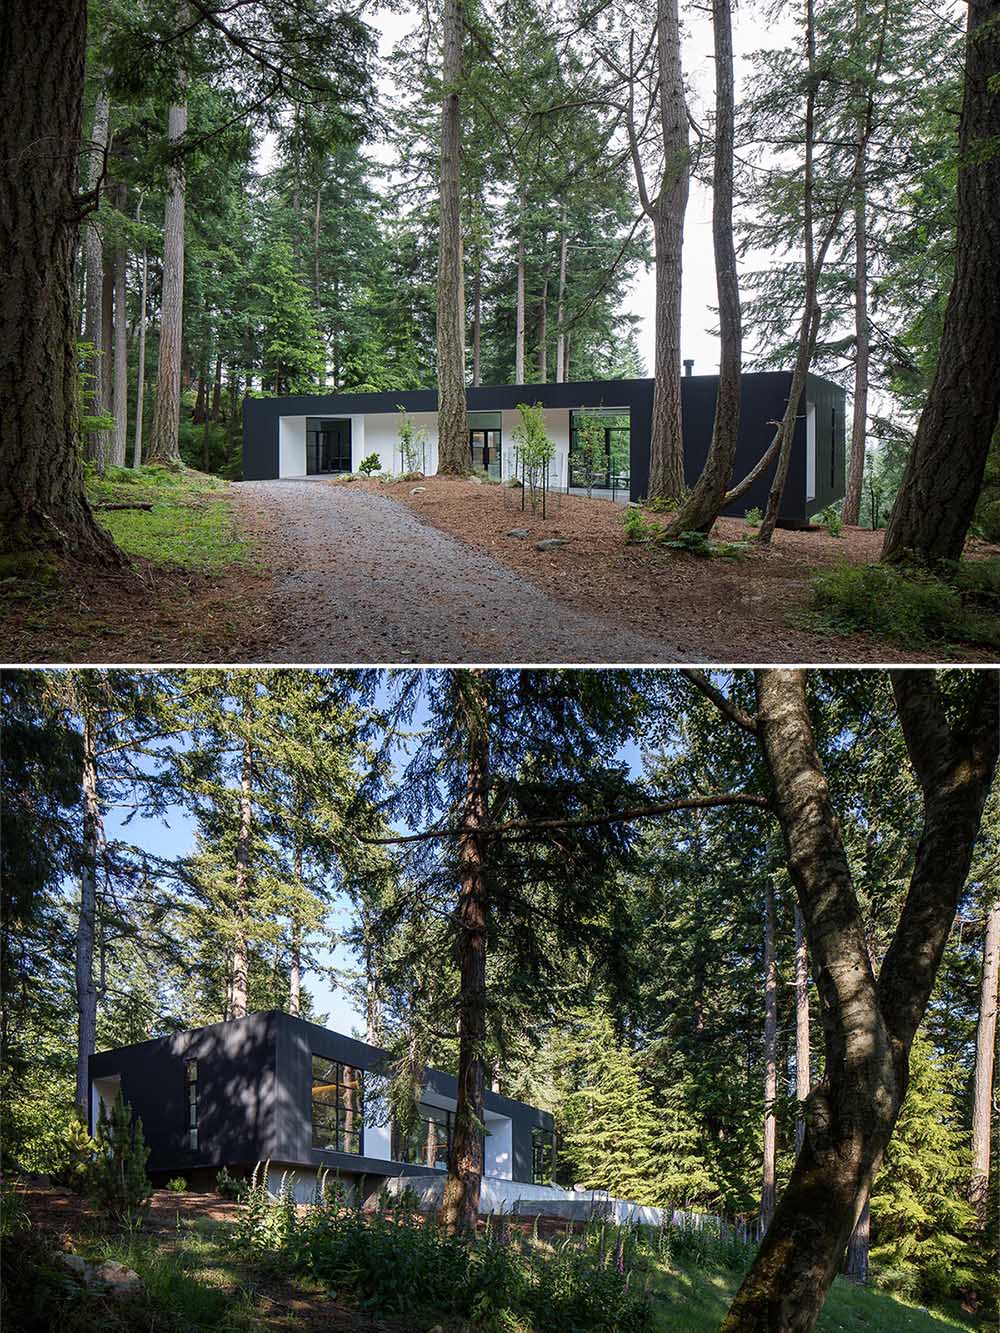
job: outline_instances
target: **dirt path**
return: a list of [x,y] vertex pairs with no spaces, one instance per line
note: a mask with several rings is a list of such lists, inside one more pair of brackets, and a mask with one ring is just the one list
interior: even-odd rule
[[261,543],[261,562],[272,574],[264,593],[272,631],[262,660],[295,663],[654,663],[699,660],[667,640],[646,636],[607,616],[589,614],[556,597],[492,557],[427,524],[406,507],[372,492],[314,482],[246,482],[232,487],[233,502],[249,530]]

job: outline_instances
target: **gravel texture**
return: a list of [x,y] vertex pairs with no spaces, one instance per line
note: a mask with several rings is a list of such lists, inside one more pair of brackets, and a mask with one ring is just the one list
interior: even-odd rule
[[696,660],[670,642],[626,628],[614,617],[589,614],[550,594],[500,561],[425,523],[408,508],[367,489],[302,481],[245,482],[233,487],[233,501],[245,524],[262,544],[262,562],[271,574],[264,591],[271,631],[263,660],[290,663],[662,663]]

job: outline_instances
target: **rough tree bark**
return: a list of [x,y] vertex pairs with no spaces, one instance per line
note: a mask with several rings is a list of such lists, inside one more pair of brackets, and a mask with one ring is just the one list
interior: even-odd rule
[[488,681],[481,670],[466,671],[457,685],[456,709],[458,726],[466,744],[465,793],[462,822],[464,830],[457,842],[459,889],[458,914],[458,958],[460,978],[459,1047],[456,1108],[442,1208],[442,1222],[449,1233],[474,1231],[478,1218],[483,1158],[484,1097],[486,1077],[484,1046],[486,1031],[486,965],[487,925],[486,839],[475,830],[488,824],[490,770]]
[[777,973],[775,946],[775,908],[773,883],[769,877],[765,885],[764,919],[764,958],[765,968],[764,1001],[764,1035],[763,1050],[765,1077],[764,1086],[763,1162],[760,1207],[760,1220],[762,1228],[769,1227],[776,1201],[776,1111],[777,1089]]
[[871,1220],[870,1197],[866,1197],[864,1203],[848,1244],[845,1268],[845,1275],[853,1281],[861,1285],[867,1285],[869,1276],[870,1224]]
[[701,474],[667,529],[672,536],[684,531],[709,531],[724,506],[735,460],[739,426],[742,343],[740,297],[733,229],[733,168],[735,116],[731,0],[712,0],[716,81],[715,147],[713,165],[713,240],[719,308],[720,373],[710,448]]
[[984,937],[982,978],[977,1029],[972,1128],[972,1169],[969,1196],[980,1227],[985,1226],[987,1194],[989,1181],[994,1065],[998,1001],[998,979],[1000,975],[1000,898],[988,911]]
[[820,1002],[825,1048],[825,1074],[809,1096],[805,1140],[769,1228],[722,1327],[722,1333],[755,1330],[809,1330],[815,1325],[897,1118],[907,1086],[909,1049],[926,1007],[968,871],[1000,745],[1000,693],[997,672],[981,672],[969,685],[968,706],[960,720],[950,718],[933,671],[892,672],[896,705],[909,757],[922,793],[923,820],[908,891],[877,982],[869,958],[859,906],[837,820],[810,723],[804,670],[772,669],[758,672],[755,728],[770,776],[773,804],[782,829],[788,865],[802,911]]
[[[148,461],[180,467],[179,437],[185,247],[184,241],[186,181],[183,163],[175,159],[168,168],[164,229],[161,309],[157,381]],[[175,146],[184,135],[187,127],[187,101],[170,106],[168,113],[168,145]]]
[[681,317],[683,229],[689,191],[689,154],[688,121],[681,62],[678,0],[657,0],[657,40],[659,64],[659,111],[664,160],[663,174],[657,198],[651,201],[655,251],[655,316],[654,389],[652,412],[648,498],[681,499],[685,490],[684,459],[681,407]]
[[127,287],[127,252],[124,245],[119,245],[114,251],[114,304],[113,409],[115,421],[111,454],[111,461],[115,467],[125,467],[127,454],[127,396],[128,344],[126,299]]
[[234,941],[232,971],[230,987],[229,1018],[246,1018],[248,1009],[249,960],[246,924],[250,874],[250,847],[252,828],[252,787],[253,753],[249,739],[243,742],[239,806],[239,826],[237,838],[234,886],[235,897],[234,908],[237,932]]
[[935,374],[886,531],[881,559],[898,562],[913,556],[929,561],[960,558],[980,492],[989,448],[1000,417],[1000,150],[1000,95],[989,83],[1000,76],[1000,0],[969,0],[964,90],[959,130],[955,271],[945,316]]
[[544,279],[540,301],[538,323],[538,367],[539,381],[543,383],[547,382],[547,315],[548,279],[547,275]]
[[[857,125],[859,159],[854,207],[854,228],[855,250],[854,285],[855,357],[851,442],[846,490],[842,508],[843,521],[854,526],[859,523],[864,469],[869,385],[870,335],[868,313],[868,247],[866,194],[867,184],[867,148],[864,116],[859,114]],[[856,29],[860,36],[864,30],[864,0],[856,0]]]
[[439,189],[440,215],[437,308],[438,442],[438,473],[464,475],[470,471],[470,458],[466,404],[464,335],[465,315],[460,197],[461,141],[460,86],[463,73],[463,21],[462,0],[443,0],[443,44],[440,184]]
[[0,103],[5,109],[0,124],[0,403],[0,550],[13,555],[53,547],[87,564],[120,564],[122,557],[106,532],[94,520],[85,498],[79,449],[77,323],[72,265],[82,205],[77,192],[86,44],[86,7],[74,0],[16,1],[0,7]]
[[473,316],[472,339],[472,384],[477,387],[480,383],[482,292],[482,269],[481,252],[477,250],[476,264],[473,282]]
[[565,303],[567,280],[568,241],[565,218],[565,208],[563,208],[560,223],[560,252],[557,309],[556,363],[556,383],[562,383],[566,380],[565,315]]
[[[84,341],[93,345],[92,359],[88,368],[90,375],[90,410],[92,415],[106,415],[110,407],[108,389],[111,372],[110,366],[111,344],[106,335],[108,326],[105,285],[103,239],[94,217],[85,225],[83,244],[83,263],[85,275]],[[103,83],[96,96],[89,148],[88,189],[96,195],[104,174],[110,131],[110,98]],[[102,473],[107,463],[110,450],[109,432],[105,430],[89,431],[86,440],[86,456]]]
[[516,312],[515,335],[515,383],[519,385],[525,383],[525,340],[526,302],[524,221],[526,205],[523,187],[519,197],[519,221],[516,272]]
[[805,1107],[811,1088],[811,1063],[808,976],[808,953],[801,910],[796,903],[794,911],[795,947],[795,1006],[796,1022],[795,1026],[796,1092],[797,1109],[796,1118],[796,1152],[801,1151],[805,1133]]
[[81,1115],[87,1118],[89,1097],[89,1056],[96,1050],[97,990],[93,973],[93,963],[96,924],[97,876],[101,821],[97,785],[96,745],[93,720],[85,705],[82,710],[83,734],[82,792],[83,796],[80,884],[81,896],[75,948],[75,971],[77,1006],[77,1046],[75,1103]]
[[137,362],[136,411],[132,467],[137,468],[141,467],[142,456],[143,418],[145,383],[145,354],[147,315],[148,275],[148,256],[144,247],[141,260],[140,299]]

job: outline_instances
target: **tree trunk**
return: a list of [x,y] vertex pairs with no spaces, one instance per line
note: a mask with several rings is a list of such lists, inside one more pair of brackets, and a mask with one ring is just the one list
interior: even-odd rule
[[547,307],[548,277],[543,280],[543,285],[539,309],[538,332],[538,365],[539,379],[541,383],[547,382]]
[[217,422],[221,419],[222,377],[222,355],[218,353],[215,360],[210,415],[212,421]]
[[133,451],[133,468],[140,468],[142,461],[142,448],[145,381],[145,356],[147,313],[148,271],[148,253],[143,249],[141,263],[141,280],[137,364],[136,407],[135,429]]
[[923,797],[923,824],[905,903],[876,984],[868,954],[861,913],[810,722],[805,675],[801,669],[773,669],[757,672],[757,733],[770,776],[773,804],[782,829],[787,862],[803,915],[820,1003],[825,1049],[825,1073],[810,1095],[805,1140],[768,1230],[720,1332],[813,1329],[892,1132],[907,1086],[909,1048],[928,1001],[967,874],[1000,744],[1000,698],[996,673],[983,673],[969,688],[971,697],[965,718],[951,723],[933,671],[893,672],[892,681],[903,736]]
[[[164,228],[162,289],[158,373],[148,461],[175,467],[181,467],[179,447],[184,270],[185,252],[184,238],[186,189],[184,164],[174,158],[167,170],[167,191]],[[175,145],[184,135],[187,125],[187,101],[168,108],[168,145]]]
[[114,251],[114,411],[115,422],[111,460],[115,467],[125,467],[127,454],[128,366],[127,296],[127,252],[123,244]]
[[473,282],[473,321],[472,344],[472,384],[477,387],[480,383],[482,296],[482,264],[481,251],[477,251],[476,265]]
[[466,746],[466,787],[462,823],[469,831],[458,837],[459,919],[458,957],[460,976],[458,1086],[454,1126],[442,1207],[442,1222],[449,1233],[474,1231],[478,1220],[483,1158],[486,1010],[487,889],[485,873],[485,841],[474,829],[488,823],[489,795],[488,684],[481,669],[465,672],[456,707]]
[[83,564],[120,564],[123,558],[104,529],[95,522],[85,498],[79,446],[77,320],[74,298],[73,266],[79,214],[78,178],[86,40],[86,7],[73,0],[49,0],[42,6],[22,2],[0,7],[0,102],[8,111],[0,120],[0,252],[4,278],[4,297],[0,307],[0,550],[11,555],[48,547],[74,554]]
[[760,1219],[763,1229],[770,1225],[776,1201],[776,1121],[777,1075],[777,973],[775,950],[775,911],[773,883],[769,877],[765,887],[764,923],[764,958],[765,962],[764,995],[764,1107],[762,1183],[760,1206]]
[[469,442],[466,406],[464,335],[465,315],[460,196],[461,141],[460,85],[463,74],[463,23],[462,0],[443,0],[443,92],[441,126],[440,204],[437,311],[438,437],[438,473],[464,476],[470,469]]
[[[96,416],[105,415],[110,409],[108,387],[111,374],[111,343],[107,335],[109,325],[102,236],[96,222],[96,215],[85,225],[83,255],[86,278],[86,293],[84,323],[84,341],[93,345],[92,359],[88,368],[91,377],[90,412]],[[90,143],[88,185],[89,191],[97,191],[103,176],[110,132],[110,99],[103,84],[97,95]],[[110,450],[109,431],[93,430],[87,435],[86,456],[103,473]]]
[[796,905],[794,911],[795,943],[796,1055],[796,1152],[800,1153],[805,1133],[805,1108],[811,1089],[810,1021],[808,981],[808,953],[802,916],[800,908]]
[[742,347],[740,296],[733,232],[733,166],[735,117],[731,0],[712,0],[716,80],[716,123],[713,171],[713,241],[719,306],[720,370],[712,436],[706,461],[699,479],[668,527],[670,536],[685,531],[709,531],[724,506],[735,460],[739,426]]
[[648,498],[680,500],[685,491],[681,401],[681,314],[683,229],[689,189],[689,155],[688,122],[681,64],[678,0],[657,0],[657,36],[660,82],[659,106],[664,159],[663,176],[653,211],[655,254],[655,378],[652,412]]
[[867,1285],[869,1278],[870,1219],[870,1198],[866,1198],[848,1244],[845,1274],[849,1279],[861,1285]]
[[519,199],[519,221],[516,274],[516,318],[515,341],[515,383],[519,385],[525,383],[525,338],[526,304],[524,219],[526,205],[523,187]]
[[914,555],[926,561],[960,558],[981,488],[988,453],[1000,415],[1000,155],[994,149],[1000,130],[1000,100],[989,82],[1000,77],[1000,0],[969,0],[964,92],[959,131],[955,272],[945,315],[935,374],[884,538],[882,559],[897,562]]
[[88,1117],[89,1087],[89,1058],[96,1048],[97,992],[93,972],[96,915],[98,854],[101,822],[97,788],[97,772],[94,727],[88,708],[83,706],[83,753],[82,786],[83,795],[81,872],[80,877],[81,898],[76,936],[75,967],[77,1005],[77,1050],[75,1103],[82,1116]]
[[565,301],[567,278],[568,239],[565,227],[565,207],[561,214],[560,233],[560,253],[557,319],[556,356],[556,383],[563,383],[566,378],[566,339],[564,330],[565,320]]
[[[235,876],[235,901],[234,906],[237,933],[234,945],[229,1018],[245,1018],[248,1011],[249,962],[246,932],[250,874],[250,846],[252,830],[252,800],[251,793],[253,760],[251,744],[245,740],[243,747],[239,809],[239,828],[237,838]],[[252,715],[248,706],[247,717]]]
[[[321,291],[321,207],[322,187],[317,185],[313,219],[313,272],[314,298],[318,327],[323,328]],[[318,383],[320,388],[324,388],[326,381],[326,336],[322,336],[323,353]]]
[[989,909],[984,937],[982,978],[977,1028],[972,1130],[972,1170],[969,1197],[981,1228],[985,1226],[990,1162],[994,1064],[998,1001],[998,978],[1000,974],[1000,898]]
[[207,413],[207,365],[203,362],[199,370],[195,404],[192,414],[192,424],[200,424],[205,420]]
[[[842,509],[843,520],[847,525],[859,524],[865,458],[869,383],[870,337],[868,314],[868,246],[866,196],[867,183],[866,162],[867,152],[864,140],[865,125],[862,118],[858,128],[860,161],[857,176],[854,211],[855,253],[854,296],[855,336],[855,358],[852,430],[846,491]],[[856,26],[861,32],[863,21],[863,0],[858,0]]]

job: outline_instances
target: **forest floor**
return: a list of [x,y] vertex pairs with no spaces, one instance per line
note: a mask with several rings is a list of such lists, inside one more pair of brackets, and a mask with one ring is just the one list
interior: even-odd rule
[[[836,538],[823,529],[799,531],[777,529],[770,549],[748,541],[754,531],[742,519],[720,518],[711,535],[719,543],[747,542],[737,558],[712,558],[625,540],[622,505],[578,495],[550,496],[545,519],[521,506],[521,492],[458,478],[430,477],[419,481],[386,483],[356,479],[349,488],[377,492],[403,504],[427,522],[513,570],[559,601],[634,632],[671,641],[680,651],[676,661],[743,662],[803,662],[992,661],[997,654],[981,647],[935,643],[905,646],[862,633],[836,634],[813,612],[811,580],[818,571],[847,564],[860,566],[878,560],[883,533],[848,527]],[[1000,548],[976,543],[969,556],[998,556]],[[563,546],[539,552],[536,542],[553,536],[566,540]],[[648,524],[665,523],[670,516],[642,513]],[[517,529],[528,531],[527,539],[506,535]],[[324,483],[332,488],[345,488],[341,480]]]
[[[436,1327],[448,1333],[472,1333],[469,1324],[448,1317],[377,1319],[340,1300],[319,1284],[263,1269],[229,1243],[239,1206],[214,1194],[155,1192],[147,1221],[136,1238],[114,1237],[101,1228],[95,1209],[78,1196],[54,1187],[30,1184],[17,1191],[32,1223],[26,1234],[31,1263],[46,1265],[34,1280],[58,1306],[66,1332],[99,1327],[112,1333],[140,1326],[150,1330],[215,1329],[238,1333],[253,1330],[328,1330],[335,1333],[411,1333]],[[714,1333],[740,1280],[737,1272],[662,1262],[653,1276],[656,1328],[664,1333]],[[817,1327],[823,1333],[846,1329],[871,1329],[886,1333],[939,1333],[951,1329],[985,1329],[990,1323],[963,1314],[940,1314],[837,1279]],[[81,1288],[74,1288],[50,1266],[53,1252],[79,1253],[91,1263],[113,1258],[138,1272],[146,1288],[139,1298],[120,1298]],[[20,1307],[25,1271],[7,1255],[4,1283]],[[23,1333],[17,1321],[10,1323],[11,1333]]]

